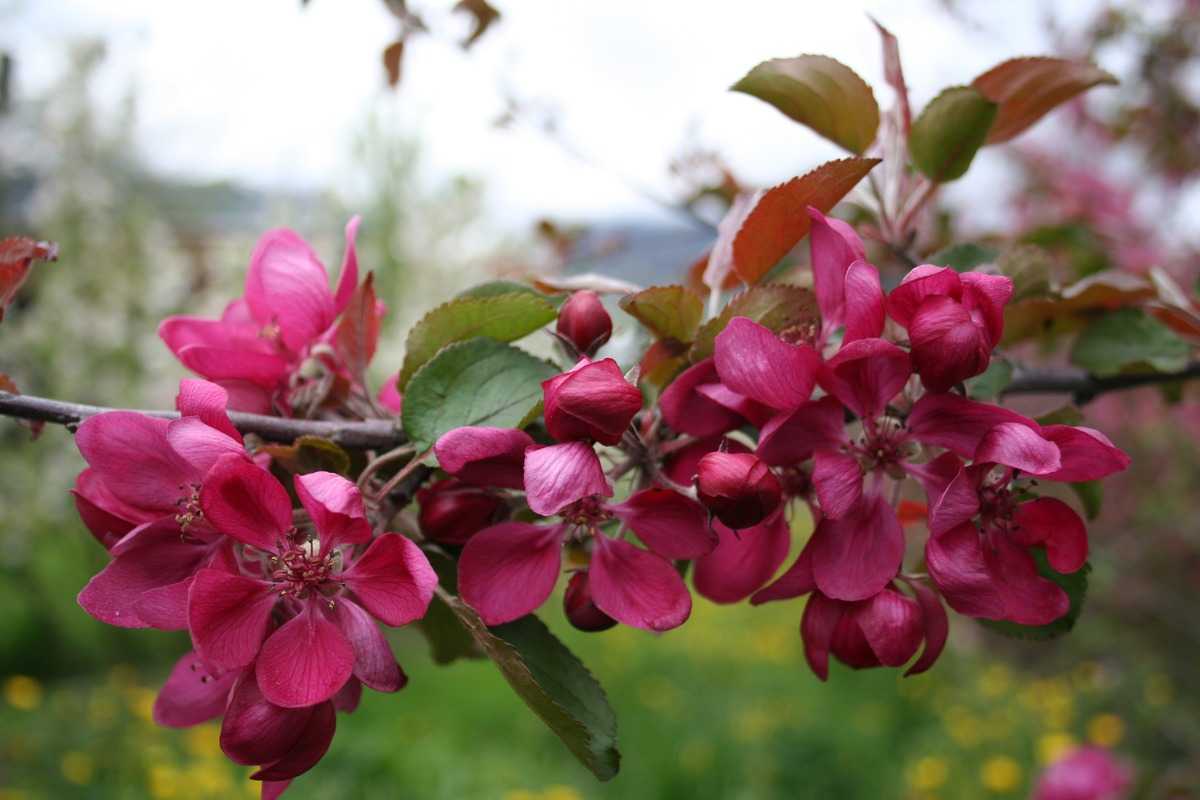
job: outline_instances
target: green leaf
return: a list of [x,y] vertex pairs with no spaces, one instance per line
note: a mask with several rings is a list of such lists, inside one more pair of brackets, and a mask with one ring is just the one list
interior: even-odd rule
[[1050,567],[1043,549],[1039,547],[1031,550],[1039,574],[1062,587],[1070,599],[1070,606],[1066,615],[1046,625],[1038,626],[1021,625],[1013,622],[994,620],[978,620],[984,627],[1010,637],[1033,640],[1043,640],[1052,639],[1067,633],[1073,628],[1081,613],[1088,586],[1088,575],[1091,570],[1090,563],[1085,563],[1078,571],[1068,574],[1058,573]]
[[602,688],[583,664],[533,615],[488,630],[474,611],[456,598],[445,594],[446,602],[483,650],[497,666],[506,680],[527,706],[537,714],[579,760],[602,781],[611,779],[619,771],[620,755],[616,745],[616,717]]
[[479,337],[445,347],[413,376],[405,392],[402,425],[410,440],[421,450],[426,449],[443,434],[457,427],[470,426],[517,427],[531,410],[540,402],[542,395],[540,383],[558,373],[555,367],[519,349],[488,338]]
[[713,355],[715,338],[735,316],[744,316],[778,333],[785,330],[797,329],[805,335],[815,334],[820,328],[820,317],[813,292],[806,288],[784,284],[767,284],[751,288],[733,299],[718,316],[705,323],[700,329],[689,353],[690,360],[694,363]]
[[560,293],[551,295],[542,293],[530,285],[514,281],[504,280],[497,280],[483,283],[467,289],[459,293],[456,297],[460,298],[467,297],[483,298],[515,293],[528,294],[545,300],[556,307],[560,306],[569,297],[569,293]]
[[976,399],[987,400],[998,398],[1011,381],[1013,376],[1013,367],[1009,362],[1001,358],[993,358],[985,372],[966,381],[966,386],[969,396]]
[[275,465],[292,474],[306,474],[319,471],[333,472],[347,476],[351,463],[350,454],[332,440],[312,435],[303,435],[294,440],[292,445],[272,444],[261,446],[257,452],[265,452],[271,456]]
[[1094,520],[1099,515],[1103,500],[1103,485],[1098,479],[1084,482],[1074,482],[1069,484],[1083,506],[1087,520]]
[[965,174],[979,148],[984,144],[989,130],[996,116],[998,106],[972,87],[960,86],[946,89],[929,103],[913,123],[909,137],[909,149],[914,165],[931,180],[939,183],[954,180]]
[[624,311],[637,319],[657,337],[661,339],[673,338],[682,342],[690,342],[694,339],[704,314],[703,300],[695,291],[679,285],[652,287],[624,297],[618,303]]
[[946,247],[929,257],[928,263],[949,267],[959,272],[969,271],[981,265],[994,262],[998,256],[998,251],[993,248],[973,243],[961,243]]
[[404,390],[416,371],[446,345],[476,337],[487,337],[500,342],[515,341],[535,331],[555,319],[556,313],[554,306],[544,298],[532,292],[516,291],[489,296],[459,297],[431,310],[411,329],[407,337],[405,361],[397,384]]
[[[429,643],[433,661],[441,666],[461,658],[480,659],[486,657],[475,638],[447,603],[439,596],[434,596],[424,617],[417,623]],[[443,553],[426,551],[428,559],[438,576],[439,587],[451,593],[457,593],[457,561]]]
[[1168,372],[1181,370],[1186,367],[1190,351],[1188,345],[1168,327],[1139,309],[1125,308],[1098,317],[1081,332],[1072,349],[1070,358],[1072,363],[1098,376],[1109,376],[1134,369]]
[[850,68],[831,58],[819,55],[802,55],[794,58],[771,59],[758,65],[732,87],[733,91],[745,93],[767,102],[787,116],[853,153],[861,155],[875,139],[880,117],[878,106],[870,86]]

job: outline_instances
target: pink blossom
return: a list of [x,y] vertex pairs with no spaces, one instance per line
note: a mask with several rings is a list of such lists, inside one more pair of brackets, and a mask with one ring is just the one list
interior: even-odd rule
[[1049,766],[1038,779],[1030,800],[1121,800],[1125,797],[1133,782],[1133,774],[1129,767],[1113,756],[1109,751],[1094,747],[1082,747],[1073,750]]
[[761,523],[776,512],[783,500],[783,489],[778,479],[766,464],[751,453],[727,453],[717,451],[703,456],[697,466],[696,488],[699,499],[721,522],[733,529],[749,528]]
[[617,444],[642,406],[642,396],[639,390],[625,379],[617,363],[611,358],[592,362],[584,356],[572,369],[542,383],[544,398],[544,418],[547,429],[554,438],[561,442],[592,440],[609,446]]
[[573,293],[560,309],[556,324],[556,331],[560,338],[571,345],[577,354],[590,357],[608,340],[612,332],[612,321],[598,294],[590,290],[580,290]]

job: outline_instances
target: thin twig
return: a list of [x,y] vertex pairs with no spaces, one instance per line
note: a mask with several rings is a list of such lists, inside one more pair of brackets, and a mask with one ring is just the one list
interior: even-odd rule
[[1071,394],[1077,403],[1082,404],[1104,393],[1200,378],[1200,360],[1177,372],[1124,374],[1107,377],[1098,377],[1076,368],[1017,368],[1012,381],[1002,390],[1001,395],[1028,394]]

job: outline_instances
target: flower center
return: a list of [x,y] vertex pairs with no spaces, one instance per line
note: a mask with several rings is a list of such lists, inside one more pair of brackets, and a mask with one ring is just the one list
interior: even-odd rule
[[592,496],[580,500],[568,506],[560,512],[560,515],[568,525],[583,532],[593,532],[603,523],[611,519],[611,514],[599,498]]
[[187,533],[188,527],[204,517],[200,502],[200,484],[191,484],[180,487],[184,494],[175,502],[179,510],[175,517],[177,523],[183,533]]
[[880,470],[899,480],[905,476],[901,463],[915,458],[920,452],[919,444],[909,439],[901,421],[893,417],[883,416],[864,426],[862,434],[851,446],[851,454],[857,457],[864,471],[869,472]]
[[270,558],[270,577],[279,587],[280,594],[304,600],[311,593],[330,595],[336,592],[339,587],[333,578],[340,560],[336,551],[321,556],[319,539],[315,538],[297,542],[294,534],[279,554]]
[[980,516],[984,529],[991,528],[1008,532],[1013,526],[1013,518],[1019,501],[1014,493],[1009,470],[997,466],[985,478],[979,490]]

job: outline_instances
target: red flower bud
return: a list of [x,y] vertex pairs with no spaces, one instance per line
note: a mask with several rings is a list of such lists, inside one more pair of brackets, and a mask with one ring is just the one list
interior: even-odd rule
[[754,455],[748,453],[712,452],[701,458],[697,466],[696,482],[699,499],[722,523],[733,529],[749,528],[762,522],[778,509],[782,501],[782,488],[778,479],[766,464]]
[[616,625],[616,621],[600,610],[593,602],[589,586],[587,571],[580,571],[572,575],[564,594],[564,613],[571,624],[581,631],[596,632],[606,630]]
[[589,290],[581,290],[573,293],[560,309],[556,326],[557,333],[566,340],[572,343],[579,354],[590,356],[609,339],[612,332],[612,320],[596,293]]
[[427,537],[442,544],[461,545],[477,532],[493,524],[501,518],[506,507],[504,501],[487,490],[471,486],[453,478],[446,478],[422,489],[416,494],[420,507],[418,520],[422,533]]
[[544,398],[544,418],[549,433],[560,442],[593,440],[609,446],[617,444],[642,405],[641,391],[626,380],[616,362],[610,358],[592,362],[584,358],[571,370],[542,383]]

